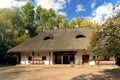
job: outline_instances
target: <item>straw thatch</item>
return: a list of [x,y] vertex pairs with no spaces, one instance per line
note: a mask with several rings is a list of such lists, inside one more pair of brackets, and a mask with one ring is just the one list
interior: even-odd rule
[[92,29],[88,28],[74,28],[70,29],[62,29],[52,30],[48,30],[44,32],[43,32],[36,36],[22,43],[17,46],[13,47],[12,49],[8,50],[8,53],[17,52],[27,52],[42,51],[74,51],[82,49],[86,49],[89,43],[90,36],[92,35]]

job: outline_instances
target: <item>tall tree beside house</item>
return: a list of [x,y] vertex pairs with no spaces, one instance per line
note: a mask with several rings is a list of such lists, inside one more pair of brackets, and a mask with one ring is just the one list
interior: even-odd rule
[[56,27],[56,15],[55,11],[51,9],[47,10],[48,9],[41,8],[41,6],[39,6],[38,8],[37,6],[36,13],[36,18],[37,22],[36,20],[38,27],[38,29],[36,31],[38,32],[43,31],[47,29],[52,29],[55,25]]
[[21,17],[21,12],[17,7],[15,10],[16,14],[15,12],[16,15],[13,16],[17,17],[13,20],[15,20],[14,25],[13,23],[15,30],[16,28],[16,35],[13,37],[15,37],[14,40],[16,44],[18,44],[24,41],[25,40],[30,38],[30,35],[26,33],[26,29],[27,31],[25,24],[25,23],[22,16]]
[[[67,21],[66,17],[65,16],[58,13],[56,13],[56,19],[55,17],[56,21],[55,19],[56,23],[56,26],[60,28],[60,24],[61,26],[63,22],[65,19]],[[64,25],[64,27],[65,27],[65,26]]]
[[7,54],[7,50],[11,48],[16,45],[16,44],[15,40],[19,33],[17,32],[19,32],[17,27],[19,23],[18,24],[17,18],[18,20],[18,16],[16,10],[5,9],[1,9],[0,12],[0,64],[4,64],[9,63],[11,62],[9,61],[14,62],[15,60],[14,61],[15,57]]
[[37,34],[35,31],[37,27],[38,26],[34,25],[35,21],[34,23],[35,19],[35,14],[34,5],[32,3],[28,3],[25,5],[21,7],[23,8],[20,8],[21,13],[18,15],[20,15],[24,18],[21,20],[23,20],[26,32],[27,31],[29,32],[27,33],[31,36],[30,37],[36,36],[34,35],[38,35]]
[[120,56],[117,55],[120,55],[120,22],[119,24],[120,20],[120,16],[119,15],[113,18],[114,19],[109,19],[102,25],[102,29],[98,31],[94,34],[92,39],[91,42],[91,46],[94,50],[94,52],[96,55],[100,55],[104,57],[116,56],[116,58],[120,57]]
[[48,16],[49,14],[48,25],[50,29],[54,27],[55,25],[56,27],[56,16],[57,16],[54,10],[53,9],[49,9],[48,12],[49,12]]
[[48,26],[48,21],[49,15],[47,14],[49,14],[48,10],[44,9],[41,9],[41,11],[39,15],[40,15],[39,25],[40,23],[40,25],[44,30],[48,28],[48,27],[47,24]]

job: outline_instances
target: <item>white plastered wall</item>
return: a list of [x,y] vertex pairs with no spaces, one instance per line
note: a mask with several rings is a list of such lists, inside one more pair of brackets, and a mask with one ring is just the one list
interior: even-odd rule
[[46,60],[43,60],[43,61],[45,65],[49,65],[49,52],[45,52],[39,53],[39,54],[41,55],[37,55],[38,53],[38,52],[36,52],[34,58],[34,60],[42,60],[42,56],[46,56]]
[[82,54],[79,52],[77,52],[75,56],[75,64],[82,64]]
[[50,63],[52,66],[53,62],[53,52],[50,52]]
[[[43,61],[45,65],[49,65],[49,62],[50,62],[51,65],[53,61],[52,59],[53,53],[50,53],[50,59],[49,56],[49,52],[42,53],[41,52],[39,56],[38,53],[39,52],[34,52],[34,60],[42,60],[42,56],[46,56],[46,60]],[[25,65],[29,64],[28,56],[32,56],[32,53],[21,53],[21,59],[20,63],[23,64],[27,64]],[[49,60],[50,60],[51,61],[49,61]]]
[[44,60],[44,64],[46,65],[50,65],[48,64],[52,65],[53,63],[53,53],[51,52],[47,52],[49,53],[45,53],[41,54],[46,56],[46,60]]
[[85,54],[83,51],[77,51],[76,55],[75,56],[75,64],[82,64],[83,60],[82,62],[82,55],[89,55],[89,59],[92,59],[93,57],[93,55],[91,55],[88,53]]
[[21,53],[21,59],[20,64],[29,64],[28,59],[27,53]]

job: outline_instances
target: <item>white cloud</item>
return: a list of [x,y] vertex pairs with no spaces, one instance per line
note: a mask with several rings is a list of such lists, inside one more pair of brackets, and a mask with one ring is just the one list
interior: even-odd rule
[[35,1],[37,5],[37,6],[41,5],[41,7],[48,9],[52,8],[54,10],[57,12],[59,13],[57,14],[62,14],[62,15],[66,16],[68,15],[64,12],[58,10],[61,10],[66,7],[66,3],[68,2],[68,3],[72,0],[66,0],[68,1],[64,0],[37,0]]
[[68,15],[64,12],[59,11],[61,12],[57,13],[65,16],[66,16]]
[[[34,2],[36,5],[37,6],[41,5],[41,7],[48,9],[52,8],[54,10],[60,14],[62,14],[66,16],[68,15],[64,12],[61,12],[59,11],[66,7],[66,3],[70,3],[71,0],[35,0],[35,2]],[[0,8],[7,8],[20,7],[26,4],[26,3],[32,1],[30,0],[0,0]]]
[[[34,4],[35,2],[37,6],[41,5],[43,8],[50,9],[51,8],[55,10],[56,11],[60,10],[66,7],[66,3],[68,3],[72,0],[35,0]],[[0,8],[7,8],[18,7],[22,7],[20,6],[27,4],[25,3],[32,1],[30,0],[0,0]]]
[[102,24],[106,21],[105,20],[112,16],[113,10],[113,5],[110,3],[104,3],[104,4],[100,6],[96,9],[94,10],[92,14],[93,16],[93,21],[97,22],[98,24]]
[[74,11],[78,12],[85,11],[84,7],[83,9],[84,6],[80,4],[79,3],[76,7],[76,10]]
[[17,7],[21,7],[21,6],[26,4],[28,2],[24,0],[23,1],[21,0],[22,1],[14,0],[0,0],[0,8],[8,8]]
[[10,1],[6,0],[2,1],[4,0],[0,0],[0,8],[7,8],[11,7],[11,0]]
[[43,8],[50,9],[51,8],[55,10],[56,11],[57,11],[66,7],[66,0],[36,0],[36,2],[37,6],[41,5]]
[[94,2],[96,1],[92,2],[91,7],[93,10],[95,8],[96,2]]

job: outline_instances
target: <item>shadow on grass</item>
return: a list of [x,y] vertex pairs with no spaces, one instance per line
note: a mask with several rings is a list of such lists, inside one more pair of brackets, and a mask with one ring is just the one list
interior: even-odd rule
[[72,80],[120,80],[120,68],[115,68],[117,69],[107,69],[103,71],[99,72],[101,74],[96,74],[90,73],[85,75],[83,74],[77,76],[71,79]]

